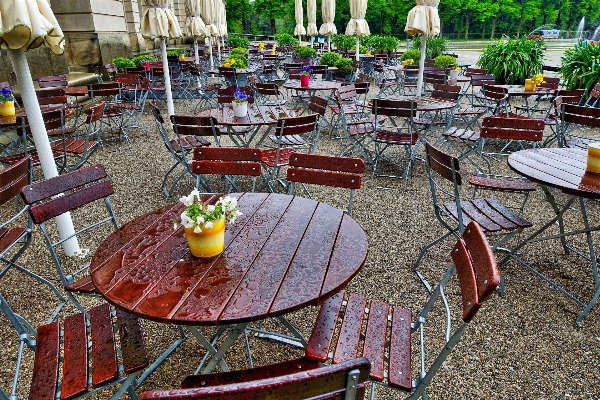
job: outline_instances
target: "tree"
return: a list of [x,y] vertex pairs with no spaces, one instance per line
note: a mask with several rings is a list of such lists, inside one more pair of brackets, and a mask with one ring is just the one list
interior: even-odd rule
[[288,2],[288,0],[255,0],[254,4],[254,8],[257,14],[266,18],[269,20],[271,28],[271,34],[276,34],[276,28],[275,19],[280,18],[285,16],[286,12],[286,5]]
[[248,30],[247,22],[250,18],[252,13],[252,8],[248,0],[227,0],[226,5],[226,14],[228,25],[231,25],[230,21],[241,21],[243,33],[249,33]]

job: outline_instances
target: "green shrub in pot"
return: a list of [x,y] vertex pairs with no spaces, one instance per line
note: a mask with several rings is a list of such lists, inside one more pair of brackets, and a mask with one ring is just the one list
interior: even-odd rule
[[338,61],[342,58],[341,55],[335,52],[328,52],[323,54],[320,58],[320,64],[322,65],[326,65],[332,67],[334,67],[337,61]]
[[230,50],[230,55],[241,55],[245,57],[249,56],[248,55],[248,50],[245,48],[238,47]]
[[585,45],[578,44],[572,48],[566,50],[564,54],[561,58],[561,66],[559,71],[563,78],[567,89],[592,89],[594,85],[600,81],[600,46],[589,43]]
[[116,67],[118,72],[124,72],[126,67],[133,67],[140,66],[140,64],[135,64],[133,60],[123,57],[118,57],[114,59],[113,58],[112,62],[115,66]]
[[337,68],[336,74],[342,75],[346,75],[350,74],[354,72],[354,60],[349,58],[341,58],[336,62],[334,66]]
[[401,57],[401,61],[402,61],[410,59],[414,60],[415,63],[418,64],[420,57],[420,51],[418,50],[413,49],[406,51]]
[[248,39],[247,38],[240,35],[230,35],[228,39],[227,40],[227,45],[231,48],[246,48],[248,47],[250,43]]
[[488,74],[493,74],[499,83],[505,83],[508,75],[512,73],[512,79],[510,83],[524,84],[526,78],[542,72],[544,56],[544,44],[543,40],[535,40],[525,37],[519,38],[511,38],[507,40],[496,40],[485,47],[477,63],[480,67],[488,70]]
[[450,66],[455,69],[458,65],[458,64],[455,57],[447,55],[440,55],[434,59],[434,66],[437,67],[445,68]]
[[275,35],[276,44],[281,47],[284,46],[288,46],[296,44],[300,43],[299,42],[294,36],[287,33],[281,33]]
[[296,55],[301,59],[310,59],[308,58],[313,57],[317,56],[317,51],[313,48],[305,46],[298,46],[295,50]]

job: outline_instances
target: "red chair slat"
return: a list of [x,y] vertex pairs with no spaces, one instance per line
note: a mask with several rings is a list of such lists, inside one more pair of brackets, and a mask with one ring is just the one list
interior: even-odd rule
[[495,256],[484,233],[478,225],[472,223],[467,225],[463,234],[463,238],[472,259],[476,275],[478,294],[480,302],[486,300],[494,291],[500,282],[500,276]]
[[88,361],[87,338],[86,323],[85,314],[80,313],[67,317],[64,321],[64,355],[61,400],[68,400],[73,399],[87,392],[88,378]]
[[392,314],[392,324],[390,340],[389,367],[389,372],[388,381],[391,386],[397,387],[410,392],[412,387],[411,366],[411,314],[408,310],[398,307],[394,307]]
[[70,284],[65,286],[65,290],[72,292],[86,293],[88,294],[95,293],[96,289],[92,281],[90,276],[88,275]]
[[462,240],[458,240],[452,250],[451,255],[454,264],[456,268],[462,295],[463,320],[466,322],[470,322],[473,317],[481,306],[479,299],[477,288],[477,284],[471,258],[467,251],[465,244]]
[[503,215],[507,218],[511,220],[519,226],[524,228],[532,226],[532,223],[517,215],[511,211],[499,201],[493,198],[486,198],[485,200],[490,206]]
[[389,308],[388,304],[376,300],[372,300],[370,305],[369,314],[363,349],[363,356],[371,361],[371,370],[370,375],[372,379],[379,381],[383,381],[384,377],[384,360]]
[[60,325],[57,321],[49,324],[43,325],[37,329],[36,348],[32,381],[30,389],[29,400],[54,400],[58,379],[60,348]]
[[526,180],[512,180],[496,179],[491,177],[477,176],[470,176],[469,183],[472,185],[486,189],[506,191],[516,191],[520,192],[527,191],[536,191],[536,186],[533,182]]
[[4,252],[4,251],[22,236],[26,232],[26,228],[18,228],[8,229],[8,230],[4,228],[0,233],[0,253]]
[[211,174],[234,175],[261,176],[261,164],[257,162],[247,162],[225,161],[193,161],[192,166],[192,172],[196,174]]
[[356,358],[360,337],[366,304],[366,298],[356,294],[351,294],[348,299],[348,303],[346,309],[345,314],[340,333],[337,343],[333,359],[333,363],[339,363]]
[[305,355],[310,358],[320,362],[324,362],[328,359],[328,355],[340,312],[345,291],[341,291],[325,301],[320,310],[315,324],[305,351]]
[[361,159],[318,155],[312,154],[296,153],[290,160],[290,166],[323,169],[334,171],[341,171],[351,173],[362,173],[364,170],[364,161]]
[[120,339],[124,373],[129,374],[134,373],[148,367],[148,360],[146,352],[145,343],[143,334],[139,319],[135,316],[117,309],[116,311],[117,323]]
[[302,169],[296,168],[289,168],[287,171],[287,181],[332,186],[350,189],[359,189],[361,186],[361,182],[362,178],[361,175],[355,174],[348,174],[329,171]]
[[504,229],[516,229],[519,227],[510,220],[506,218],[501,214],[494,209],[490,207],[488,203],[483,199],[476,199],[471,202],[477,209],[481,213],[489,219],[500,226]]
[[476,221],[488,232],[495,232],[499,231],[503,228],[495,222],[488,219],[485,215],[481,214],[477,208],[469,201],[461,201],[460,205],[464,217],[465,214],[469,216],[470,219]]
[[92,385],[96,388],[113,381],[117,379],[118,375],[118,369],[115,344],[114,339],[112,318],[109,304],[103,304],[89,310],[90,317],[92,345]]

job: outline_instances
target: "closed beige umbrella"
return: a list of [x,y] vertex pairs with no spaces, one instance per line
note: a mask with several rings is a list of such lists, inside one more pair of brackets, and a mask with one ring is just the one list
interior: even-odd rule
[[209,54],[210,58],[210,67],[213,68],[214,67],[214,63],[212,55],[212,37],[216,37],[218,35],[218,31],[217,26],[214,22],[213,16],[214,0],[200,0],[201,5],[200,12],[201,17],[205,23],[206,37],[208,41]]
[[405,32],[410,35],[422,35],[421,42],[420,51],[419,70],[416,94],[420,97],[423,85],[423,76],[426,47],[426,38],[438,35],[440,32],[440,23],[438,11],[439,0],[416,0],[416,6],[408,12],[407,21],[405,28]]
[[220,24],[221,29],[220,33],[222,38],[228,37],[227,25],[226,16],[226,3],[224,0],[221,2],[220,13],[220,20],[221,26]]
[[217,43],[218,55],[220,58],[221,44],[218,38],[222,37],[221,16],[221,8],[222,4],[221,0],[213,0],[212,17],[213,23],[215,27],[216,34],[214,35],[217,39]]
[[318,36],[318,30],[316,24],[316,0],[307,0],[307,15],[308,23],[306,31],[308,36]]
[[294,31],[294,35],[298,36],[300,41],[301,41],[301,36],[306,35],[306,31],[303,25],[303,13],[302,0],[295,0],[295,17],[296,25]]
[[144,4],[147,8],[141,20],[141,25],[140,30],[143,37],[149,40],[160,39],[161,45],[164,76],[168,115],[174,115],[174,107],[171,89],[170,74],[167,57],[166,48],[166,40],[169,38],[178,38],[183,36],[177,19],[169,7],[172,6],[172,0],[144,0]]
[[[0,47],[8,50],[21,94],[23,103],[44,176],[47,179],[58,176],[58,172],[33,83],[25,52],[30,49],[45,45],[55,54],[63,54],[64,36],[47,0],[0,0]],[[70,213],[64,213],[55,218],[60,237],[64,239],[73,236],[75,232]],[[82,253],[77,240],[74,236],[63,243],[63,248],[68,256]]]
[[201,7],[200,0],[185,0],[186,20],[184,30],[185,37],[186,36],[194,38],[194,46],[196,61],[197,65],[199,62],[198,48],[197,39],[206,36],[206,28],[200,14]]
[[322,15],[323,23],[320,27],[319,32],[321,35],[328,36],[328,49],[331,50],[331,45],[330,41],[331,39],[331,35],[337,34],[337,30],[335,24],[333,23],[335,16],[335,0],[322,0]]
[[350,7],[351,19],[347,25],[345,34],[351,36],[356,36],[356,60],[359,60],[359,37],[370,35],[370,32],[368,24],[365,18],[367,6],[367,0],[350,0]]

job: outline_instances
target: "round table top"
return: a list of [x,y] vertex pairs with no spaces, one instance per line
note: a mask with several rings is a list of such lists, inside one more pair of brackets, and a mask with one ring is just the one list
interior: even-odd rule
[[184,206],[180,203],[155,210],[133,220],[108,236],[96,251],[90,265],[91,278],[98,292],[111,303],[141,317],[159,322],[189,325],[219,325],[254,321],[280,315],[322,302],[343,288],[358,272],[365,262],[368,246],[364,231],[353,219],[337,208],[309,199],[280,194],[247,193],[231,195],[239,198],[237,208],[244,214],[237,218],[235,224],[227,224],[225,235],[225,251],[216,257],[205,259],[191,256],[182,227],[173,230],[173,221],[179,218]]
[[547,95],[552,94],[556,91],[553,89],[544,87],[536,86],[535,91],[525,91],[524,85],[494,85],[499,87],[506,88],[509,96],[522,96],[543,95]]
[[512,170],[534,182],[558,189],[568,194],[587,198],[600,199],[600,174],[591,173],[586,171],[587,154],[586,150],[567,148],[545,148],[543,149],[532,149],[522,150],[511,154],[508,158],[508,165]]
[[333,90],[341,88],[341,83],[332,81],[327,81],[310,79],[308,87],[304,87],[300,85],[300,80],[287,80],[282,86],[287,89],[304,90]]

